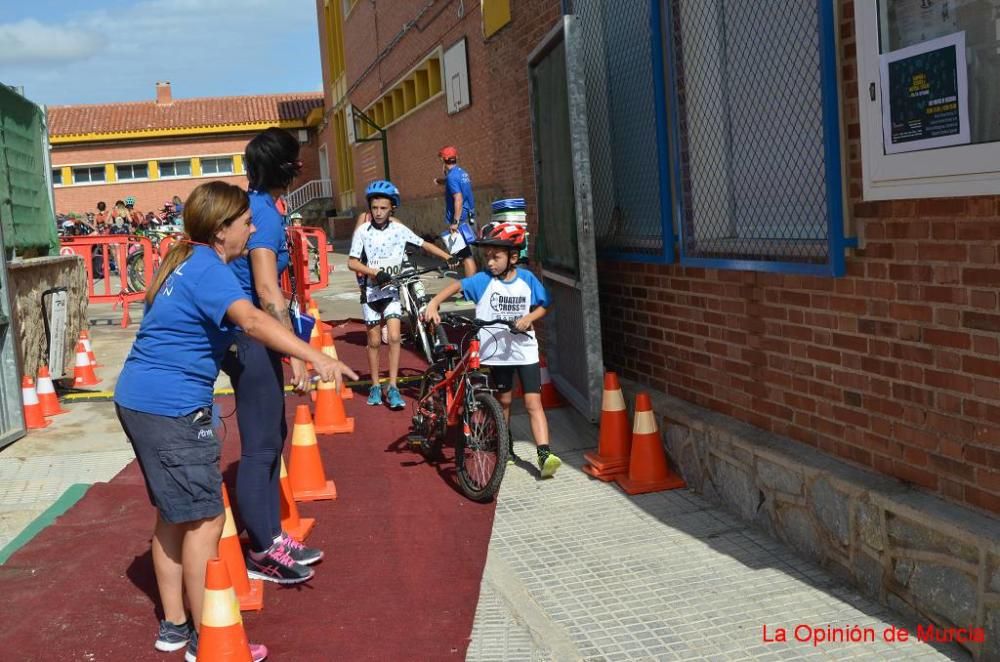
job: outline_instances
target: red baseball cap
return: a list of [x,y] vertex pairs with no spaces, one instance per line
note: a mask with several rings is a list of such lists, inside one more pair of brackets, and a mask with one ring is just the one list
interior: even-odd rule
[[458,150],[453,146],[448,146],[442,147],[438,153],[439,157],[446,160],[457,159],[458,155]]

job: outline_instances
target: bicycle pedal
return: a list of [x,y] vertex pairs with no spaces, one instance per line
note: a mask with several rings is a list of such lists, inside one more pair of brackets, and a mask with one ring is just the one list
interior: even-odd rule
[[407,437],[407,441],[410,446],[421,446],[425,441],[425,437],[418,435],[410,435]]

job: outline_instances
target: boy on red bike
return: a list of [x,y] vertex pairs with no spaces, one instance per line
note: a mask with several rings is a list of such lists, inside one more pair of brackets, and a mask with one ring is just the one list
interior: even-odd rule
[[513,223],[498,223],[485,226],[481,238],[473,243],[482,248],[487,269],[446,287],[427,304],[425,318],[435,324],[440,323],[439,305],[460,291],[466,299],[476,302],[476,318],[480,320],[508,319],[521,333],[513,334],[508,327],[498,325],[485,327],[479,331],[481,364],[488,366],[504,414],[509,424],[514,372],[518,374],[524,393],[524,401],[537,451],[539,469],[543,479],[552,476],[561,465],[561,460],[550,451],[548,426],[541,400],[541,373],[537,340],[532,325],[546,314],[549,301],[545,288],[532,272],[515,267],[526,236],[523,226]]

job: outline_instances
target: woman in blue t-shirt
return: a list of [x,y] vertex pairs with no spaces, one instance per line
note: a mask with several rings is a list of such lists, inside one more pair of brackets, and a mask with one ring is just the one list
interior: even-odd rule
[[[280,507],[280,458],[287,434],[283,395],[284,381],[280,352],[271,351],[246,333],[236,333],[237,352],[227,356],[222,368],[230,377],[236,396],[237,418],[241,439],[241,457],[237,478],[237,495],[241,520],[249,536],[248,573],[251,577],[283,584],[293,584],[309,580],[315,572],[307,566],[322,559],[321,551],[304,546],[282,531]],[[284,201],[282,197],[301,168],[298,141],[284,129],[271,128],[255,136],[247,145],[244,158],[249,182],[250,209],[255,229],[247,245],[249,255],[236,260],[230,265],[245,293],[254,304],[285,327],[291,328],[287,304],[279,284],[279,277],[289,264]],[[301,390],[308,386],[304,362],[292,357],[292,385]]]
[[[195,660],[207,560],[216,556],[224,520],[219,463],[220,445],[212,426],[213,387],[238,326],[243,334],[279,352],[312,362],[323,379],[340,381],[342,374],[357,379],[349,368],[317,351],[252,304],[227,264],[244,253],[253,228],[247,195],[240,187],[212,181],[196,188],[186,202],[185,229],[190,239],[178,242],[165,257],[146,296],[146,310],[134,344],[122,370],[115,391],[116,412],[139,461],[151,502],[158,512],[152,543],[153,563],[164,614],[155,647],[166,652],[188,646],[188,659]],[[187,592],[194,628],[184,612],[183,593]],[[267,656],[265,647],[253,646],[254,660]]]

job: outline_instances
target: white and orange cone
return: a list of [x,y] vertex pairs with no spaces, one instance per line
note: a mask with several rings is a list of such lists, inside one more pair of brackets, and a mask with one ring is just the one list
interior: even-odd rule
[[249,643],[244,630],[239,604],[229,574],[226,563],[219,558],[207,561],[200,631],[198,639],[198,659],[207,662],[252,662]]
[[223,531],[218,544],[218,556],[225,562],[239,606],[240,611],[260,611],[263,606],[263,597],[264,593],[263,580],[249,578],[232,511],[226,488],[224,483],[221,487],[225,512],[225,521]]
[[638,393],[636,403],[628,473],[616,476],[615,480],[627,494],[633,495],[679,488],[685,486],[685,481],[670,470],[649,395],[645,393]]
[[39,429],[47,427],[50,423],[44,417],[37,393],[32,378],[26,375],[22,379],[22,396],[24,412],[25,425],[27,429]]
[[91,386],[99,384],[101,380],[97,378],[83,342],[82,340],[77,342],[76,351],[76,357],[74,375],[74,387],[87,386]]
[[565,402],[552,382],[545,358],[540,356],[541,382],[541,400],[544,409],[550,409],[559,408],[565,406]]
[[55,416],[69,412],[61,407],[47,366],[40,366],[37,377],[37,394],[42,410],[44,416]]
[[616,372],[605,372],[600,423],[598,448],[596,452],[585,453],[584,457],[588,463],[582,470],[589,475],[604,481],[611,481],[618,475],[627,473],[631,449],[631,434],[625,401]]
[[92,346],[88,330],[82,329],[80,335],[80,339],[83,343],[86,350],[92,366],[95,368],[100,367],[97,362]]
[[[299,405],[296,409],[296,413],[292,436],[292,445],[289,464],[289,480],[295,501],[309,501],[337,499],[337,491],[334,482],[326,479],[317,441],[315,428],[307,405]],[[330,393],[337,396],[331,385]]]

